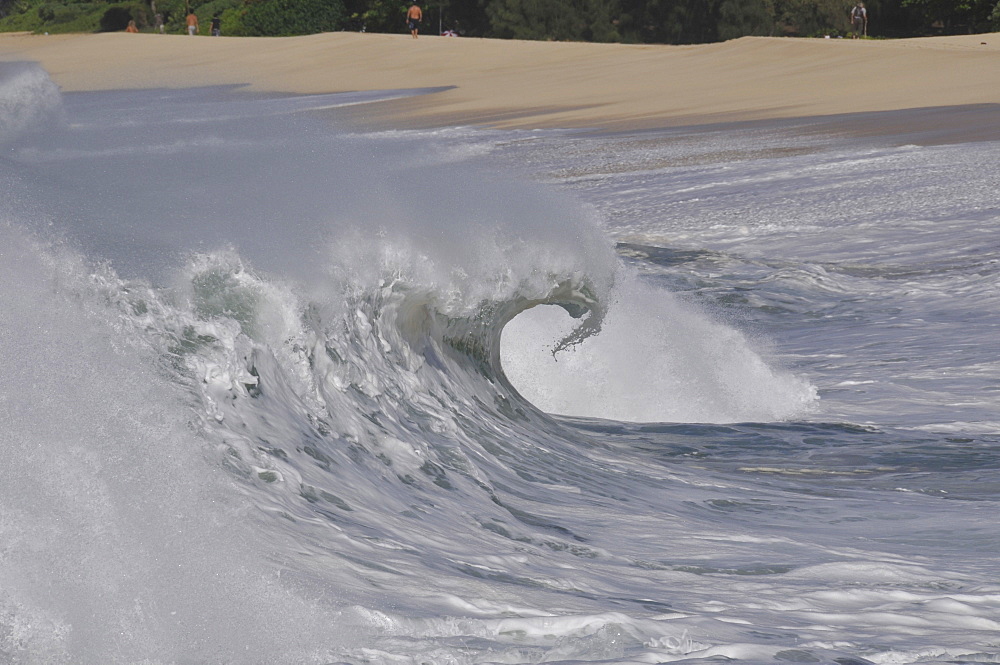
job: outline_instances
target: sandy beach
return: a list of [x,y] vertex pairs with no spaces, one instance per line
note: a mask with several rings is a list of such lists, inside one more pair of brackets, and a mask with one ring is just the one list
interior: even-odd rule
[[[448,89],[424,96],[366,106],[353,112],[355,121],[381,127],[476,124],[507,128],[565,127],[619,130],[924,109],[965,106],[977,111],[965,116],[989,135],[999,107],[983,106],[1000,103],[1000,34],[896,40],[803,39],[751,37],[723,43],[683,46],[602,44],[516,41],[377,34],[333,33],[287,38],[213,38],[143,34],[108,33],[67,35],[0,34],[0,60],[38,61],[64,91],[245,84],[248,90],[299,93],[442,87]],[[947,121],[941,115],[922,116],[931,125]]]

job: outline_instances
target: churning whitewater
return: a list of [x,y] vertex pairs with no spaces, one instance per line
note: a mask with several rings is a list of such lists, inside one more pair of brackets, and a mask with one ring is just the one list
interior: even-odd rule
[[338,108],[427,91],[279,97],[222,88],[64,94],[32,63],[0,63],[0,429],[0,662],[16,664],[398,664],[748,662],[907,663],[1000,661],[1000,590],[996,562],[1000,458],[998,328],[997,176],[976,165],[996,157],[996,143],[933,147],[860,146],[806,132],[670,131],[629,135],[453,129],[360,133],[338,125]]

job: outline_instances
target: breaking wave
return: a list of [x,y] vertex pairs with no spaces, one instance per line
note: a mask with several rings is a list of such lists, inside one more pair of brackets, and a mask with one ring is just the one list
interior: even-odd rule
[[[601,610],[598,573],[576,579],[552,563],[495,552],[526,547],[549,556],[640,569],[642,555],[617,555],[585,534],[575,511],[611,510],[622,517],[633,492],[663,484],[656,475],[623,482],[633,463],[559,414],[623,420],[724,422],[784,419],[809,408],[816,395],[810,384],[771,365],[754,339],[649,285],[621,262],[594,211],[553,192],[450,158],[439,161],[332,132],[323,117],[238,98],[231,113],[158,124],[155,112],[171,95],[156,92],[111,94],[71,109],[73,124],[31,137],[18,101],[1,129],[13,137],[0,165],[8,183],[0,226],[4,338],[0,360],[16,389],[5,392],[7,445],[0,496],[0,660],[55,663],[389,661],[404,653],[450,662],[523,662],[579,655],[615,657],[615,635],[627,634],[628,648],[675,655],[703,648],[682,630]],[[36,68],[16,66],[0,78],[1,100],[40,90],[28,108],[48,108],[52,90]],[[632,589],[622,574],[622,608],[663,608]],[[552,603],[579,617],[557,621],[539,607]],[[148,119],[125,132],[112,120],[119,115]],[[548,309],[565,313],[571,324],[534,318]],[[171,119],[198,107],[181,94]],[[552,629],[580,642],[551,641]],[[452,633],[465,635],[466,647],[448,642]]]

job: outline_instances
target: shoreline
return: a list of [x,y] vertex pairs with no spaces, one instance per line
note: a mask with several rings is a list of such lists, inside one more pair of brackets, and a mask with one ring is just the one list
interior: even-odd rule
[[[601,123],[592,127],[563,127],[542,125],[526,129],[569,129],[592,135],[640,134],[649,132],[682,131],[688,134],[725,131],[733,132],[762,130],[795,134],[818,134],[847,137],[859,141],[868,139],[893,145],[913,145],[926,146],[973,142],[1000,141],[1000,103],[916,108],[821,115],[779,117],[747,120],[735,119],[688,123],[668,119],[648,125]],[[527,109],[504,116],[481,116],[473,123],[460,114],[453,117],[437,115],[428,118],[411,112],[422,105],[424,95],[412,96],[337,108],[337,120],[368,131],[385,131],[394,129],[427,130],[443,127],[466,126],[506,129],[523,129],[515,126],[498,126],[494,121],[515,121],[521,117],[544,115],[545,109]]]
[[295,94],[434,88],[439,92],[357,106],[345,114],[357,125],[372,128],[424,128],[463,125],[513,129],[558,128],[608,132],[785,121],[817,125],[854,135],[925,133],[930,141],[959,136],[1000,137],[1000,66],[1000,33],[898,40],[862,40],[747,37],[727,42],[687,46],[536,42],[424,36],[414,41],[407,35],[336,33],[280,38],[201,37],[119,33],[56,35],[0,34],[0,60],[37,61],[64,91],[241,85],[249,91]]

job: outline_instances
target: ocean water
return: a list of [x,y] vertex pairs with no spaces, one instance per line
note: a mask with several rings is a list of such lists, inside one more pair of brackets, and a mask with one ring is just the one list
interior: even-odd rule
[[620,134],[456,128],[362,133],[338,122],[338,108],[400,93],[259,98],[228,88],[62,94],[41,68],[24,62],[0,65],[0,663],[97,665],[615,663],[971,663],[1000,661],[1000,264],[998,144],[898,145],[788,127],[703,128]]

